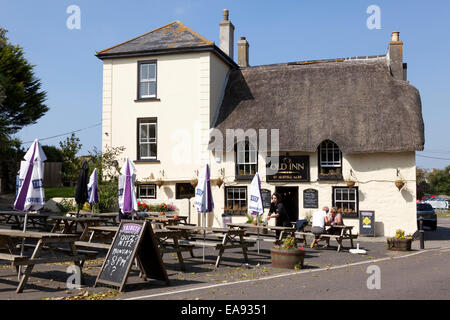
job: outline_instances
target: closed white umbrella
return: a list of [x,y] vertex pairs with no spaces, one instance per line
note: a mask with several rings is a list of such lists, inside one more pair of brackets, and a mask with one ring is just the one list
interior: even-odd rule
[[92,173],[89,179],[89,183],[87,184],[88,192],[88,201],[91,205],[91,211],[93,212],[93,205],[99,202],[98,188],[97,175],[97,169],[95,168]]
[[[264,212],[264,211],[261,192],[261,185],[259,175],[260,174],[256,173],[251,183],[250,188],[250,199],[248,208],[250,212],[252,215],[256,215],[257,222],[257,226],[259,226],[259,218]],[[259,241],[260,241],[259,236],[259,227],[257,230],[257,245],[258,255],[259,253],[260,246]]]
[[[206,227],[206,212],[211,212],[214,207],[214,203],[212,197],[211,187],[210,182],[210,175],[209,166],[207,163],[200,173],[195,194],[196,194],[195,199],[194,205],[200,215],[201,212],[203,215],[203,227]],[[205,244],[203,245],[203,262],[205,255]],[[204,244],[205,242],[206,233],[204,229]]]
[[[28,213],[29,210],[39,210],[45,205],[45,195],[43,183],[44,171],[44,162],[47,158],[38,140],[36,138],[24,157],[24,161],[21,162],[18,180],[18,189],[13,208],[19,211],[24,211],[25,215],[23,228],[23,232],[26,232]],[[23,255],[24,245],[24,240],[22,240],[21,255]],[[19,266],[19,277],[20,279],[21,269]]]

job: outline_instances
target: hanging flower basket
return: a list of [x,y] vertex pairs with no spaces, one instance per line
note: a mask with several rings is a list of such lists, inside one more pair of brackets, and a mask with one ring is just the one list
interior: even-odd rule
[[396,182],[395,180],[395,185],[398,189],[399,191],[404,187],[405,183],[403,180],[397,180]]
[[223,183],[224,182],[222,178],[218,178],[216,181],[216,185],[220,188]]
[[195,188],[196,187],[198,183],[198,179],[196,178],[194,179],[193,179],[190,181],[191,185]]
[[154,183],[159,187],[161,187],[164,183],[165,182],[161,179],[159,179]]
[[355,186],[355,181],[353,180],[346,180],[347,187],[352,188]]

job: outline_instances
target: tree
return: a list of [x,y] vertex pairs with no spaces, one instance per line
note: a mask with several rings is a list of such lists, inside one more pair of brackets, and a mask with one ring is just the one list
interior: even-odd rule
[[63,162],[63,155],[62,150],[54,146],[43,145],[42,148],[47,158],[46,162]]
[[436,169],[431,173],[430,173],[428,178],[430,187],[433,194],[438,195],[450,195],[450,165],[448,166],[442,170]]
[[59,143],[61,149],[63,162],[62,171],[63,179],[72,187],[76,183],[79,172],[81,165],[80,161],[75,157],[80,150],[82,146],[80,143],[80,139],[76,137],[74,133],[69,137],[67,137],[65,141]]
[[2,140],[8,139],[11,135],[16,133],[25,126],[33,124],[47,112],[48,108],[44,103],[46,99],[46,92],[42,90],[40,80],[35,77],[34,71],[34,67],[25,59],[23,50],[20,46],[10,44],[6,36],[7,30],[0,28],[0,89],[0,98],[1,102],[0,115],[0,131]]

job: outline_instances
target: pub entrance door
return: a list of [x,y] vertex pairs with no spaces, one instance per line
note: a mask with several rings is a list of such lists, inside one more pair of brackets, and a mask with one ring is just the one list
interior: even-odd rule
[[277,187],[276,186],[275,191],[280,194],[281,198],[281,202],[282,202],[287,212],[291,222],[296,222],[298,219],[299,214],[298,201],[299,197],[298,196],[298,187]]

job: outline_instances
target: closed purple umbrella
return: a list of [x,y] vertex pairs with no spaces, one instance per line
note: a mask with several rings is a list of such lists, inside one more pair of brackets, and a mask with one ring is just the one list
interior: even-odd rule
[[134,184],[136,176],[136,170],[133,164],[129,158],[126,158],[126,160],[120,171],[121,175],[119,177],[119,207],[123,213],[130,213],[138,210],[136,195],[134,189]]

